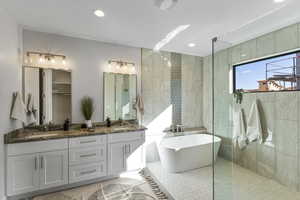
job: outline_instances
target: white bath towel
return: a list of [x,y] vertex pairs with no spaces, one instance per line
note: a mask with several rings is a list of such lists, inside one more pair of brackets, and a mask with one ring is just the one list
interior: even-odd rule
[[36,117],[36,113],[37,109],[35,108],[34,99],[32,95],[30,94],[28,94],[27,105],[27,123],[30,124],[35,124],[37,122]]
[[27,122],[27,117],[26,113],[27,111],[21,96],[19,92],[16,92],[13,97],[13,101],[11,113],[11,119],[18,120],[26,124]]
[[248,119],[247,124],[247,132],[246,134],[249,142],[258,141],[261,143],[263,142],[263,133],[262,129],[260,116],[258,106],[257,101],[255,100],[252,105]]
[[142,97],[139,95],[138,95],[136,99],[135,108],[141,115],[144,115],[144,105]]
[[240,149],[244,149],[247,145],[247,140],[245,126],[244,122],[244,118],[243,114],[242,109],[238,109],[240,110],[234,112],[233,118],[234,122],[233,133],[233,139],[234,145],[238,145]]

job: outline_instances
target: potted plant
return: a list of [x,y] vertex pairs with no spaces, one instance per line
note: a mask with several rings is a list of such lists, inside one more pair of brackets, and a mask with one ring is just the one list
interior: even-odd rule
[[94,112],[94,106],[93,99],[90,97],[87,96],[85,97],[81,100],[81,111],[85,119],[85,121],[87,128],[92,128],[92,123],[91,119]]

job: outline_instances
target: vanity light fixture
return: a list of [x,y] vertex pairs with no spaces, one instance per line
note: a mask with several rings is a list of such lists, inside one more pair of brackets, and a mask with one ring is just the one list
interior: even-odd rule
[[105,13],[101,10],[95,10],[94,13],[97,17],[101,17],[100,18],[105,16]]
[[27,52],[25,56],[24,57],[24,61],[23,65],[26,66],[30,67],[47,68],[60,69],[67,70],[69,69],[67,65],[66,56],[62,55],[52,54],[48,53],[32,52]]
[[130,74],[136,74],[135,63],[131,62],[126,62],[118,60],[109,60],[108,63],[108,71],[113,73]]

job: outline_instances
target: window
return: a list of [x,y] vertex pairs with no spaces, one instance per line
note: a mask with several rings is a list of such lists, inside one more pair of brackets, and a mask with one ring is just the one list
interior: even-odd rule
[[300,90],[300,51],[268,58],[233,66],[234,80],[234,91],[240,89],[241,89],[245,92],[257,92],[280,91],[289,91]]

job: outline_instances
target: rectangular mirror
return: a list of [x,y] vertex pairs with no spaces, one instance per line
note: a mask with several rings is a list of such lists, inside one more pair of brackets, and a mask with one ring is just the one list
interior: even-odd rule
[[112,120],[119,120],[117,119],[130,120],[137,118],[136,114],[136,110],[134,109],[134,105],[136,100],[137,92],[137,76],[130,74],[125,74],[109,73],[105,72],[104,75],[104,120],[108,117]]
[[71,72],[69,71],[52,69],[48,69],[23,66],[23,92],[24,102],[27,107],[28,103],[31,99],[35,112],[35,125],[41,125],[50,123],[59,124],[63,124],[66,119],[71,119]]

